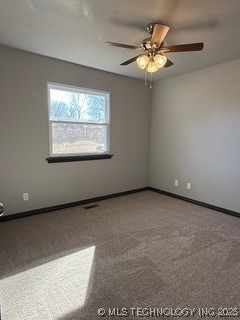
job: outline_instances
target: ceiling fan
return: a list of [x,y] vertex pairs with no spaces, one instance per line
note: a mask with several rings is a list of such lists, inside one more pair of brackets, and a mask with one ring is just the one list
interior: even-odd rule
[[113,42],[105,42],[106,45],[114,46],[129,49],[138,50],[143,52],[136,56],[120,64],[125,66],[137,61],[138,66],[142,69],[144,69],[151,74],[155,72],[159,69],[163,67],[167,68],[174,64],[165,56],[165,53],[179,52],[194,51],[201,51],[205,45],[202,43],[195,43],[175,45],[164,45],[164,40],[170,28],[164,24],[151,22],[145,27],[150,35],[150,37],[143,40],[139,46],[124,44]]

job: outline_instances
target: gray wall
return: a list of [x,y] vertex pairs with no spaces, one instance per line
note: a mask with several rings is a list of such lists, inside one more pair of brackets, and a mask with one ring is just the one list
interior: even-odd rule
[[[143,85],[143,81],[129,78],[60,61],[0,46],[0,120],[0,202],[5,203],[6,215],[103,195],[148,186],[150,113],[151,91]],[[230,62],[155,83],[153,91],[150,148],[150,186],[154,187],[232,210],[240,211],[240,169],[240,60],[235,60]],[[47,164],[48,151],[47,81],[107,91],[111,92],[111,151],[115,156],[109,160]],[[29,192],[30,200],[24,203],[21,195],[25,192]],[[191,190],[186,189],[186,182],[192,182]],[[179,179],[179,188],[174,186],[174,179]]]
[[[150,186],[235,211],[240,211],[240,77],[240,60],[235,60],[230,62],[155,83],[153,94],[151,132],[150,173]],[[192,182],[191,191],[186,189],[186,182]],[[174,179],[179,179],[179,188],[174,186]]]
[[[80,66],[69,63],[0,46],[0,117],[1,121],[0,128],[0,201],[5,204],[6,215],[28,210],[76,201],[84,199],[148,186],[150,110],[150,92],[144,85],[142,81]],[[48,135],[47,81],[107,91],[111,94],[111,151],[115,156],[110,160],[105,160],[48,164],[45,159],[49,156]],[[25,192],[29,192],[30,200],[24,203],[21,195]]]

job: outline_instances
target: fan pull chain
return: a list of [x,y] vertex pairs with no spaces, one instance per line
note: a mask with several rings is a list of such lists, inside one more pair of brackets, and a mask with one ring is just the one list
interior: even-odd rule
[[[152,73],[149,73],[150,75],[149,85],[149,89],[152,90],[153,86],[152,76],[153,78]],[[146,69],[145,76],[145,85],[149,84],[148,83],[148,71]]]
[[145,85],[147,85],[147,83],[148,73],[146,69],[145,74]]
[[152,73],[150,73],[150,86],[149,84],[150,91],[153,87],[152,82]]

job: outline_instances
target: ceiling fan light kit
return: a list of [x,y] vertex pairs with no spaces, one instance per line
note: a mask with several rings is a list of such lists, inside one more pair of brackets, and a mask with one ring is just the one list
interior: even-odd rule
[[137,63],[140,68],[144,70],[145,69],[150,73],[155,73],[158,69],[163,68],[167,61],[167,57],[160,54],[156,54],[156,55],[149,58],[149,56],[147,55],[140,55],[137,59]]
[[166,68],[171,66],[174,64],[163,54],[166,53],[178,52],[197,51],[201,51],[205,45],[202,43],[196,43],[176,45],[165,46],[163,42],[170,28],[167,26],[160,23],[149,23],[146,28],[149,34],[150,34],[150,38],[144,39],[140,45],[141,46],[137,46],[131,45],[112,42],[107,42],[104,44],[118,47],[135,50],[141,50],[145,52],[132,58],[120,64],[124,66],[136,61],[140,69],[146,70],[145,83],[147,82],[147,73],[150,73],[150,88],[152,88],[152,74],[158,70],[164,67]]

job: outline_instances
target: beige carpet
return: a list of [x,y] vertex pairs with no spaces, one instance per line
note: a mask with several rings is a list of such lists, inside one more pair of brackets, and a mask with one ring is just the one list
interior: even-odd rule
[[[81,206],[2,223],[0,225],[0,271],[1,275],[0,286],[0,300],[2,320],[31,320],[102,319],[97,313],[99,308],[105,308],[106,313],[113,312],[127,314],[129,319],[138,318],[133,308],[196,308],[195,314],[188,318],[200,319],[198,308],[213,308],[218,312],[218,308],[240,308],[240,219],[149,191],[99,202],[99,207],[87,210]],[[165,319],[178,319],[178,317],[166,316]]]

